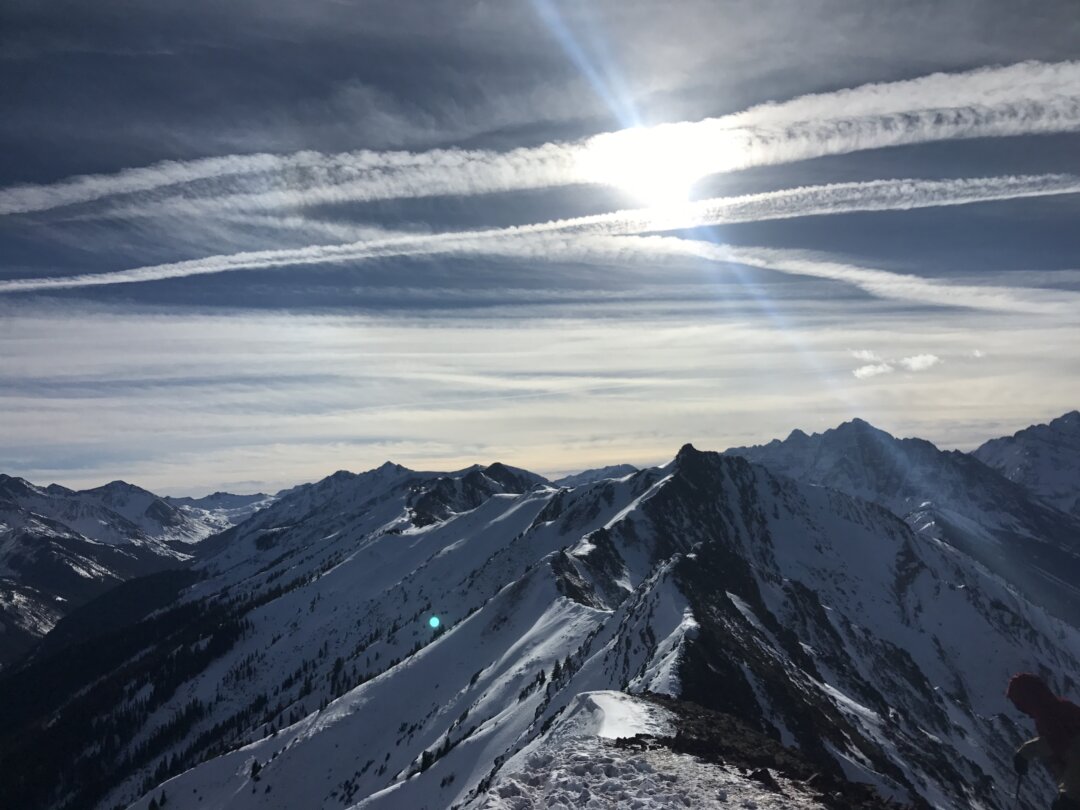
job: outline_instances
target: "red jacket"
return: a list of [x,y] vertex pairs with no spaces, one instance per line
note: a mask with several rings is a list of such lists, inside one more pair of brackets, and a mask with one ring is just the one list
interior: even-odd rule
[[1018,709],[1034,719],[1037,733],[1049,746],[1057,759],[1064,759],[1072,743],[1080,737],[1080,707],[1067,700],[1056,696],[1038,676],[1026,673],[1014,676],[1009,683],[1006,695]]

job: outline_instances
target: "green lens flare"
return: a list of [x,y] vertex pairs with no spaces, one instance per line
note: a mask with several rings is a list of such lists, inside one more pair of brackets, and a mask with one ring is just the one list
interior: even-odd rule
[[428,621],[429,625],[433,629],[437,629],[440,625],[440,620],[438,616],[431,616]]

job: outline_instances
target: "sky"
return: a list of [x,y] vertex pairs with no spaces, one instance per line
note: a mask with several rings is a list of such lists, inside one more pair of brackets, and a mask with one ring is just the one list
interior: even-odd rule
[[684,443],[717,450],[830,427],[857,416],[893,433],[963,450],[1080,406],[1080,19],[1071,0],[795,1],[313,0],[5,1],[0,9],[0,472],[82,488],[121,478],[166,494],[275,490],[344,469],[366,470],[388,459],[418,469],[449,469],[498,460],[551,475],[614,463],[662,463]]

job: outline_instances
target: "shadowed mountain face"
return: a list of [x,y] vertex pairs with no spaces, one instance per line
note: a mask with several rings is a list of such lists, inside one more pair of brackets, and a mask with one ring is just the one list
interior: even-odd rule
[[[704,706],[798,751],[799,760],[829,780],[855,779],[900,800],[947,808],[1011,808],[1011,753],[1026,733],[1002,698],[1004,679],[1014,671],[1077,672],[1080,631],[1056,619],[962,551],[871,502],[774,474],[741,458],[685,448],[665,466],[565,489],[496,465],[447,474],[418,473],[390,464],[363,474],[341,473],[284,494],[278,502],[215,539],[192,570],[199,577],[170,606],[54,658],[39,660],[0,679],[0,692],[24,695],[18,704],[0,704],[0,762],[9,795],[21,807],[146,807],[165,791],[169,807],[296,808],[502,807],[503,790],[559,746],[565,719],[579,710],[581,694],[609,690],[664,694]],[[1038,774],[1025,790],[1050,790],[1046,777]],[[1067,694],[1077,684],[1055,679],[1054,687]]]
[[0,668],[26,654],[64,616],[88,600],[133,577],[184,566],[193,558],[198,543],[231,525],[228,519],[215,509],[172,504],[146,490],[118,480],[98,488],[76,491],[54,484],[42,488],[20,478],[0,474]]
[[1076,484],[1080,479],[1080,412],[1074,410],[1046,424],[1031,426],[1011,436],[989,440],[971,454],[1010,480],[1023,486],[1040,498],[1064,511],[1080,517],[1080,490]]
[[785,440],[754,447],[734,448],[725,452],[762,464],[774,472],[817,485],[829,487],[880,504],[905,520],[918,533],[941,540],[967,553],[1047,608],[1076,624],[1080,622],[1080,518],[1058,510],[971,455],[955,451],[942,451],[922,439],[898,439],[858,419],[819,434],[808,435],[796,430]]
[[0,501],[0,667],[9,664],[28,652],[62,617],[81,604],[113,587],[123,580],[176,564],[174,560],[168,560],[137,546],[123,547],[92,542],[58,522],[19,508],[7,501]]

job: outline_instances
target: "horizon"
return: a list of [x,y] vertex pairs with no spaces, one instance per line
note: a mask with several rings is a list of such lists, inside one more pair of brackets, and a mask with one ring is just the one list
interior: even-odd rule
[[123,478],[157,491],[261,490],[390,457],[411,467],[456,468],[486,457],[549,473],[621,463],[650,464],[687,441],[709,449],[759,443],[799,428],[813,433],[855,417],[950,448],[969,449],[1080,404],[1080,171],[1080,18],[1067,0],[1042,3],[1038,15],[1005,0],[869,7],[853,1],[682,3],[538,0],[503,5],[451,0],[429,7],[373,0],[118,3],[44,5],[16,0],[1,11],[0,68],[17,79],[0,86],[0,405],[0,471],[73,485]]
[[[199,499],[217,494],[251,495],[262,494],[273,496],[298,486],[317,482],[342,472],[356,475],[375,471],[386,465],[400,466],[413,473],[456,473],[475,467],[483,468],[498,463],[537,474],[552,482],[562,478],[605,467],[629,464],[640,469],[659,467],[671,462],[678,454],[678,449],[664,458],[638,462],[614,460],[590,465],[551,470],[536,469],[504,459],[492,459],[485,462],[473,461],[456,466],[440,468],[421,462],[414,466],[389,458],[376,463],[351,469],[343,467],[303,480],[296,480],[245,489],[231,488],[226,484],[207,489],[201,485],[187,491],[175,488],[146,486],[140,481],[120,477],[97,483],[69,483],[39,480],[1,469],[0,474],[21,478],[37,486],[56,484],[77,491],[96,488],[112,483],[124,483],[142,488],[162,497]],[[987,437],[968,447],[948,447],[924,436],[899,434],[856,416],[819,430],[808,431],[796,426],[783,435],[744,444],[730,444],[722,448],[702,447],[691,441],[683,442],[678,448],[689,445],[702,452],[724,453],[736,447],[765,445],[775,440],[784,441],[798,430],[812,437],[857,421],[861,421],[898,439],[923,439],[943,451],[957,450],[968,454],[986,441],[1011,436],[1027,428],[1047,424],[1060,418],[1080,412],[1076,408],[1042,420],[1037,420],[1009,432]]]

